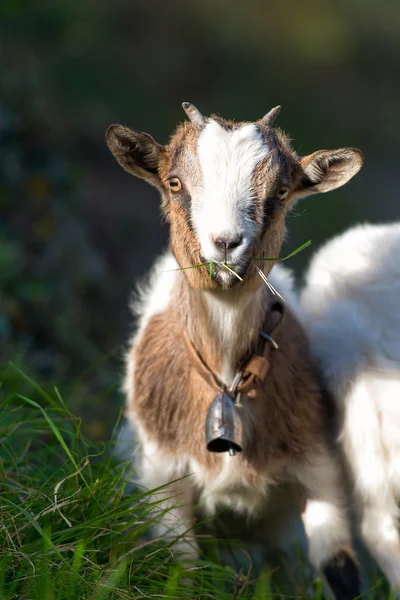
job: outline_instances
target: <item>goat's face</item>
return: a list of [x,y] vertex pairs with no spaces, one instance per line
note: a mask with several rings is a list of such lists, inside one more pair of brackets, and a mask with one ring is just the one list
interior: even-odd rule
[[[213,276],[210,281],[208,268],[184,270],[192,286],[198,289],[214,287],[230,287],[239,283],[239,279],[220,263],[224,263],[246,281],[255,277],[256,271],[249,268],[253,258],[278,256],[285,233],[284,216],[295,199],[314,193],[329,191],[346,183],[362,167],[362,155],[359,150],[348,148],[330,151],[319,151],[301,159],[292,149],[288,139],[281,131],[272,128],[272,123],[279,109],[274,109],[261,120],[254,123],[234,123],[217,117],[205,118],[191,105],[185,103],[184,107],[191,120],[179,126],[168,145],[162,146],[146,133],[131,130],[120,125],[112,125],[107,132],[107,143],[119,163],[128,171],[147,180],[160,190],[163,200],[163,209],[171,228],[171,246],[181,268],[213,261]],[[258,263],[267,272],[273,264],[269,262]]]

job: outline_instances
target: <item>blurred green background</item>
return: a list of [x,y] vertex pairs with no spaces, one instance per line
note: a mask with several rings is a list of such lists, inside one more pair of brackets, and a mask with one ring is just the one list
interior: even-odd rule
[[55,384],[63,391],[72,409],[82,416],[86,431],[98,438],[106,437],[123,401],[119,390],[123,348],[132,326],[127,305],[134,280],[145,273],[167,239],[168,231],[161,225],[157,192],[122,171],[104,145],[104,133],[109,123],[118,122],[150,132],[159,142],[166,142],[176,123],[184,118],[181,101],[192,101],[205,115],[213,112],[239,120],[256,120],[278,103],[283,107],[278,124],[291,135],[298,153],[348,145],[361,148],[365,155],[365,168],[348,186],[331,194],[304,200],[288,218],[288,250],[312,237],[314,246],[291,261],[299,278],[312,251],[324,240],[356,221],[397,219],[400,116],[400,1],[359,0],[253,0],[230,2],[226,0],[143,0],[0,0],[0,358],[21,363],[40,379]]

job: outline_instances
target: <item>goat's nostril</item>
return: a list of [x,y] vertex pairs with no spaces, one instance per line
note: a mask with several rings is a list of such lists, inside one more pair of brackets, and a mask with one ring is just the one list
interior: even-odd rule
[[241,245],[244,236],[240,235],[235,238],[229,240],[226,246],[228,250],[229,249],[233,249]]
[[231,250],[240,246],[243,240],[243,235],[239,234],[235,236],[212,236],[214,244],[219,248],[225,251],[227,250]]

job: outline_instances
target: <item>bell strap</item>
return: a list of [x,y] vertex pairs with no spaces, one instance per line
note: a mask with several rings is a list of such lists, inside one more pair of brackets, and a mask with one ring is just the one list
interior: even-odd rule
[[221,387],[218,383],[216,378],[213,373],[208,367],[198,353],[190,339],[185,329],[183,334],[189,357],[192,363],[192,365],[201,377],[205,380],[207,384],[211,387],[217,392],[221,392]]
[[[259,345],[259,352],[253,354],[240,371],[242,373],[241,382],[235,389],[235,393],[242,394],[247,394],[252,390],[257,388],[265,379],[270,369],[270,365],[269,356],[271,351],[271,347],[278,348],[272,337],[278,330],[281,326],[285,315],[285,310],[282,302],[276,300],[268,312],[268,319],[264,324],[268,332],[260,331],[261,342]],[[200,376],[205,380],[207,384],[217,392],[226,391],[226,386],[219,383],[218,379],[201,357],[194,346],[185,329],[184,334],[184,339],[188,354],[193,366]]]

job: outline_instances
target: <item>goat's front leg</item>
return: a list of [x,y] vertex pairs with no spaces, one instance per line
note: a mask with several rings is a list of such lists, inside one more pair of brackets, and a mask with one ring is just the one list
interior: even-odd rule
[[327,449],[323,449],[298,467],[297,476],[305,491],[305,502],[303,506],[302,518],[308,539],[309,551],[309,557],[314,566],[323,574],[336,600],[352,600],[361,594],[361,585],[359,568],[351,544],[351,537],[348,512],[348,502],[339,461],[333,452],[328,454]]
[[[397,505],[393,481],[390,477],[390,464],[395,465],[397,461],[391,454],[398,446],[396,427],[399,418],[394,409],[400,394],[400,382],[397,377],[388,373],[372,373],[361,372],[349,387],[344,398],[345,410],[341,438],[348,463],[353,476],[355,501],[360,513],[362,537],[371,555],[377,562],[379,566],[400,598],[400,560],[399,509]],[[377,406],[377,398],[384,408],[380,415]],[[392,473],[392,477],[398,478],[398,466]],[[359,424],[362,417],[362,426]]]
[[172,542],[172,549],[176,554],[178,560],[199,559],[199,547],[192,530],[194,525],[193,492],[192,476],[188,475],[181,459],[176,459],[163,455],[161,451],[154,452],[152,447],[144,447],[138,462],[138,484],[148,490],[159,488],[149,500],[157,502],[153,511],[157,513],[153,532],[156,537],[163,537],[168,542]]

